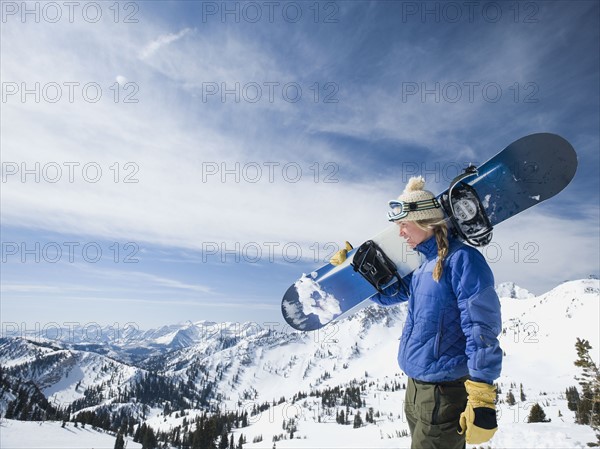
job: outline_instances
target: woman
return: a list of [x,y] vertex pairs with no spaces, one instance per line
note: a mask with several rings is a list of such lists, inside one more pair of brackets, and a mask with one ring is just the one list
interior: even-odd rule
[[500,376],[502,355],[497,338],[501,330],[500,302],[494,288],[493,274],[480,252],[449,235],[443,212],[433,193],[424,190],[424,178],[410,178],[405,190],[398,200],[390,203],[389,220],[398,224],[400,236],[404,238],[408,245],[425,256],[422,265],[403,279],[409,287],[408,295],[392,285],[387,291],[398,293],[393,296],[377,295],[371,299],[381,305],[388,306],[408,301],[408,313],[402,334],[398,358],[400,367],[409,378],[406,394],[405,409],[414,449],[437,448],[451,449],[465,447],[465,443],[478,444],[488,441],[497,429],[495,408],[496,390],[492,382]]

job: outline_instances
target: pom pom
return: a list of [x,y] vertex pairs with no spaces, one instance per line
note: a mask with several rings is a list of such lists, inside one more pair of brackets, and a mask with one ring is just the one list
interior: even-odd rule
[[416,177],[411,177],[408,182],[405,189],[404,188],[404,193],[407,193],[415,191],[420,191],[424,189],[425,184],[425,180],[422,176],[418,176]]

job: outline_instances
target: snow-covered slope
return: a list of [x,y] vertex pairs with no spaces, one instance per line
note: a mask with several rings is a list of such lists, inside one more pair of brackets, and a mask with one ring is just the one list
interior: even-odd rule
[[[409,447],[408,428],[403,415],[405,377],[396,364],[398,343],[406,313],[406,305],[384,308],[373,305],[358,312],[353,316],[312,333],[299,333],[282,326],[232,323],[189,322],[148,331],[134,330],[86,349],[83,340],[34,343],[21,339],[5,339],[0,342],[0,361],[11,373],[36,382],[47,396],[63,404],[80,398],[82,385],[99,388],[106,393],[96,405],[118,409],[118,392],[152,369],[164,377],[194,388],[196,396],[192,402],[202,409],[173,407],[165,414],[160,402],[142,413],[147,424],[156,430],[169,431],[190,421],[204,410],[249,412],[248,426],[234,431],[245,436],[248,448],[272,448],[275,438],[277,447]],[[564,393],[567,387],[577,386],[578,369],[573,363],[576,358],[575,344],[577,337],[589,340],[593,348],[592,358],[600,362],[600,289],[598,279],[587,279],[563,283],[539,298],[511,283],[497,286],[502,305],[503,331],[500,339],[505,355],[502,375],[498,380],[500,429],[489,447],[583,447],[595,438],[588,427],[575,425],[573,413],[568,410]],[[529,409],[536,401],[541,404],[552,423],[526,424]],[[368,414],[372,416],[371,422],[356,429],[336,423],[336,414],[343,409],[351,424],[359,412],[364,425]],[[509,407],[504,400],[511,389],[518,403]],[[361,401],[347,405],[351,392],[358,392]],[[142,353],[147,356],[130,362],[132,355]],[[87,404],[87,410],[94,410],[94,404]],[[323,397],[336,396],[328,402]]]
[[[64,449],[112,449],[115,445],[116,436],[109,433],[93,429],[89,426],[76,428],[73,423],[67,423],[63,429],[61,422],[39,422],[3,420],[0,423],[0,447],[7,449],[59,448]],[[137,449],[143,446],[126,438],[126,448],[131,449]]]
[[502,301],[504,332],[501,338],[501,345],[506,354],[503,363],[503,375],[500,380],[506,380],[517,378],[528,379],[540,390],[545,389],[555,391],[564,390],[566,386],[576,385],[575,376],[579,371],[574,364],[576,357],[575,344],[578,337],[589,341],[593,349],[590,354],[596,363],[600,363],[600,292],[598,280],[590,279],[563,283],[551,291],[541,296],[518,301]]
[[[404,318],[405,308],[381,309],[373,307],[361,311],[353,317],[313,333],[283,332],[276,333],[265,330],[240,340],[238,344],[217,352],[208,350],[205,343],[178,352],[169,359],[165,367],[187,379],[195,381],[209,379],[214,381],[220,404],[225,403],[233,407],[240,400],[268,401],[279,400],[282,396],[290,397],[301,391],[307,392],[314,388],[340,384],[369,375],[378,377],[393,376],[398,372],[395,355],[402,322]],[[192,371],[199,364],[203,365],[203,371]]]
[[68,406],[76,400],[84,398],[85,391],[100,387],[106,400],[117,396],[119,389],[132,383],[143,371],[138,368],[129,366],[98,354],[70,349],[64,349],[59,346],[42,345],[22,339],[1,339],[0,344],[0,364],[5,367],[8,375],[25,380],[34,382],[45,395],[51,403],[57,406]]
[[526,299],[531,298],[535,296],[527,290],[518,286],[513,282],[504,282],[506,283],[501,283],[496,286],[496,291],[499,297],[504,298],[522,299]]
[[[289,390],[310,392],[340,385],[347,387],[356,382],[360,384],[365,405],[354,412],[349,422],[360,412],[363,422],[369,408],[373,408],[378,416],[376,424],[354,429],[352,425],[341,426],[335,422],[335,411],[323,406],[318,396],[298,400],[289,400],[257,415],[249,429],[240,430],[250,443],[257,438],[263,441],[245,446],[251,448],[270,448],[273,437],[282,436],[282,423],[293,419],[297,428],[293,440],[279,440],[277,448],[340,447],[410,447],[410,440],[407,436],[408,428],[403,412],[404,391],[391,388],[395,381],[401,386],[407,379],[396,366],[395,358],[403,317],[404,305],[390,310],[367,308],[353,318],[340,323],[325,340],[334,343],[322,360],[319,356],[319,345],[314,341],[297,342],[305,349],[310,348],[313,355],[302,357],[299,347],[288,347],[289,352],[295,354],[294,362],[275,370],[267,354],[256,354],[255,368],[238,377],[240,386],[255,385],[258,393],[257,402],[277,397],[275,392],[284,391],[289,399]],[[500,339],[505,354],[503,373],[497,382],[500,389],[498,409],[501,430],[489,444],[490,448],[563,448],[584,447],[596,439],[591,428],[574,424],[574,413],[568,409],[564,393],[567,387],[578,385],[575,377],[580,373],[573,363],[576,358],[575,345],[577,337],[589,340],[594,350],[592,356],[598,364],[600,343],[598,324],[600,317],[600,292],[598,280],[591,279],[564,283],[538,298],[513,285],[501,287],[499,293],[510,293],[501,299],[503,314],[503,332]],[[542,405],[551,423],[529,424],[527,420],[530,409],[535,402]],[[511,389],[517,397],[517,404],[510,406],[504,400]],[[286,360],[273,352],[269,355],[276,360]],[[518,398],[522,386],[524,400]],[[285,381],[277,380],[276,376],[283,376]]]

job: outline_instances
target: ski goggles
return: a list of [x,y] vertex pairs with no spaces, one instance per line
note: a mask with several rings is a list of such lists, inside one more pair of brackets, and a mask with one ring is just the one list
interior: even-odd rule
[[410,212],[421,211],[440,208],[440,205],[436,198],[413,202],[407,202],[395,200],[389,201],[388,204],[392,210],[388,211],[388,221],[393,222],[405,218]]

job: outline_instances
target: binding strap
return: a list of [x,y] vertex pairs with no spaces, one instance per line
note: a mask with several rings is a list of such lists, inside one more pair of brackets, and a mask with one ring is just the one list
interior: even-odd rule
[[[395,264],[374,241],[368,240],[359,247],[356,252],[351,263],[353,269],[364,277],[380,293],[387,296],[394,296],[398,294],[402,288],[408,294],[408,290],[404,282],[398,273]],[[398,284],[397,289],[391,293],[384,292],[385,288],[390,286],[397,278]]]

